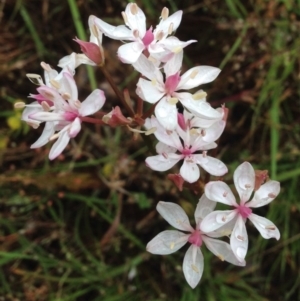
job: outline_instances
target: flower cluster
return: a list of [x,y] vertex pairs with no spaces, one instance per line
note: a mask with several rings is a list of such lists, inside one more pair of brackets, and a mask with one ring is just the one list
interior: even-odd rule
[[[181,23],[182,11],[178,11],[171,15],[166,7],[162,11],[157,27],[147,27],[145,13],[134,3],[129,3],[122,15],[125,25],[113,26],[94,16],[90,16],[89,25],[91,34],[89,42],[75,39],[83,53],[73,53],[62,58],[58,65],[62,70],[58,72],[45,63],[40,64],[44,70],[45,84],[39,75],[33,74],[27,75],[32,82],[38,85],[37,93],[29,96],[35,100],[32,104],[17,103],[16,107],[25,108],[21,118],[34,128],[45,122],[45,127],[40,137],[30,148],[42,147],[50,141],[56,140],[48,154],[51,160],[59,156],[66,147],[70,139],[80,133],[82,122],[96,123],[112,127],[122,126],[135,133],[153,134],[158,141],[156,148],[157,155],[148,156],[145,161],[147,166],[156,171],[166,171],[174,167],[179,161],[183,161],[178,175],[169,175],[181,190],[184,181],[190,189],[192,183],[199,183],[198,187],[205,187],[195,212],[195,229],[190,224],[187,215],[179,205],[160,201],[156,208],[168,223],[180,231],[172,230],[163,231],[151,240],[147,246],[148,252],[162,255],[171,254],[189,242],[191,245],[185,255],[183,263],[183,273],[189,285],[193,288],[197,285],[201,278],[204,266],[202,253],[200,248],[203,244],[217,257],[238,266],[244,266],[248,245],[248,238],[245,224],[248,218],[265,238],[280,238],[279,231],[271,221],[252,213],[252,209],[269,204],[280,192],[280,183],[275,181],[265,181],[265,177],[258,177],[250,163],[244,162],[234,172],[234,183],[240,199],[239,205],[229,186],[218,178],[213,181],[205,181],[199,168],[203,169],[208,176],[223,177],[228,171],[226,165],[219,159],[208,155],[208,151],[217,148],[217,141],[224,131],[229,110],[223,106],[214,109],[206,99],[207,93],[198,87],[215,80],[221,69],[209,66],[196,66],[184,72],[182,64],[184,48],[196,40],[181,41],[173,35]],[[119,47],[117,55],[122,63],[130,64],[140,75],[136,86],[135,107],[128,91],[120,91],[105,66],[105,52],[102,45],[103,35],[115,40],[128,41]],[[106,99],[103,90],[95,89],[82,103],[78,98],[78,91],[74,77],[76,68],[82,64],[96,66],[102,70],[103,74],[115,92],[122,106],[116,106],[108,112],[98,112],[104,105]],[[214,211],[217,202],[232,206],[232,210]],[[230,244],[217,238],[230,236]],[[151,104],[147,111],[143,111],[143,102]],[[195,92],[190,89],[200,89]]]

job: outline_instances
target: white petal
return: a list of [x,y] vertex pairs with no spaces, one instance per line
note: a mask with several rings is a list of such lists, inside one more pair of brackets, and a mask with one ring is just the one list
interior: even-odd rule
[[[224,130],[226,123],[225,121],[221,120],[219,120],[209,127],[205,129],[205,134],[203,137],[203,141],[210,143],[216,141],[220,137]],[[210,120],[209,120],[210,122],[212,121]]]
[[187,159],[185,159],[180,169],[180,174],[184,180],[190,183],[194,183],[195,182],[199,179],[200,175],[200,171],[199,168],[196,163],[192,162],[188,162],[190,161]]
[[150,80],[152,80],[155,76],[157,67],[156,69],[156,66],[143,54],[141,54],[137,61],[131,65],[137,70],[137,71],[146,77]]
[[[184,48],[192,43],[197,42],[196,40],[190,40],[185,42],[181,41],[177,38],[173,36],[171,36],[163,40],[162,40],[158,42],[167,52],[176,53],[174,54],[181,52],[183,49]],[[181,87],[180,89],[182,89]]]
[[57,140],[53,145],[51,148],[49,155],[49,159],[52,160],[56,158],[56,157],[60,155],[67,145],[70,139],[70,138],[67,131],[64,131],[64,132],[60,134],[58,139]]
[[260,233],[262,236],[262,237],[266,239],[275,238],[278,240],[280,239],[280,233],[277,227],[269,220],[265,218],[252,213],[248,217]]
[[73,77],[70,73],[67,72],[63,72],[63,77],[61,83],[62,84],[64,89],[63,93],[67,93],[70,95],[69,104],[73,105],[72,104],[72,101],[78,100],[78,91],[76,83]]
[[103,91],[98,89],[96,89],[82,102],[80,107],[79,110],[78,110],[81,116],[87,116],[95,113],[101,109],[104,104],[106,99]]
[[237,204],[234,196],[231,190],[227,184],[221,181],[212,181],[208,183],[207,183],[205,187],[205,193],[208,198],[214,201],[222,203],[233,206],[237,206]]
[[255,173],[253,168],[251,164],[247,162],[245,162],[240,165],[237,168],[234,173],[234,183],[241,200],[241,205],[242,205],[247,201],[248,201],[254,189],[255,185]]
[[218,210],[210,213],[203,219],[200,225],[200,229],[202,232],[209,233],[214,231],[225,225],[231,221],[233,219],[234,219],[237,214],[238,213],[234,210]]
[[80,118],[76,117],[78,118],[75,118],[73,122],[72,122],[68,131],[69,137],[72,138],[73,138],[80,132],[81,128],[81,123]]
[[157,205],[156,209],[165,220],[176,229],[186,231],[193,232],[194,230],[191,226],[187,215],[183,209],[178,205],[174,203],[160,201]]
[[222,118],[222,114],[217,110],[211,107],[209,103],[205,101],[205,98],[200,100],[195,100],[193,99],[191,94],[186,92],[177,92],[175,94],[181,102],[185,108],[186,108],[197,117],[199,117],[204,119],[208,119],[217,120],[221,118]]
[[249,202],[247,204],[248,207],[257,208],[268,204],[272,201],[273,201],[275,197],[279,194],[280,190],[280,183],[276,181],[271,180],[260,186],[262,187],[260,187],[255,193],[253,199]]
[[172,254],[182,247],[188,241],[189,235],[175,230],[168,230],[160,233],[156,236],[148,243],[146,247],[147,251],[153,254],[164,255]]
[[93,15],[95,24],[100,30],[100,31],[104,33],[104,34],[112,39],[119,40],[132,40],[133,38],[133,36],[131,30],[126,27],[127,26],[121,25],[116,27],[109,24],[94,16]]
[[[182,74],[181,80],[178,86],[178,89],[190,89],[199,86],[199,85],[211,82],[218,76],[221,71],[219,68],[208,66],[200,66],[189,69],[186,73]],[[198,73],[192,78],[191,76],[193,72],[193,74]]]
[[166,75],[166,77],[168,77],[175,74],[180,71],[181,67],[182,67],[183,51],[180,51],[180,52],[174,55],[173,56],[165,65],[164,67],[164,71]]
[[36,142],[32,144],[30,148],[38,148],[43,146],[48,143],[50,138],[54,133],[55,132],[54,127],[54,122],[46,122],[45,125],[44,129],[40,137],[39,138]]
[[138,30],[140,34],[140,36],[142,39],[146,32],[146,18],[144,12],[138,7],[137,8],[137,12],[134,14],[132,14],[131,10],[131,6],[134,5],[138,6],[133,3],[129,3],[126,7],[125,12],[127,19],[126,25],[131,28],[132,32],[134,30]]
[[228,170],[225,164],[221,161],[219,159],[208,156],[204,156],[200,154],[194,156],[196,160],[197,164],[198,164],[210,174],[216,176],[223,176],[226,172],[227,174]]
[[147,157],[145,161],[147,166],[154,170],[159,171],[164,171],[168,170],[174,166],[181,158],[181,156],[180,155],[172,154],[174,156],[167,154],[167,157],[160,155]]
[[119,47],[118,52],[118,56],[120,60],[124,63],[126,63],[131,64],[136,62],[140,56],[145,47],[144,46],[142,43],[138,42],[130,42]]
[[161,125],[167,130],[173,130],[176,128],[177,124],[177,108],[175,104],[171,104],[168,102],[166,96],[159,101],[155,108],[155,115]]
[[177,149],[166,144],[160,141],[159,141],[156,146],[156,152],[159,154],[164,154],[162,153],[168,154],[168,153],[172,154],[176,153]]
[[241,266],[245,266],[246,262],[244,261],[241,262],[237,260],[229,244],[223,241],[207,237],[208,236],[203,235],[203,240],[207,248],[215,255],[221,260],[224,261],[224,260],[235,265]]
[[248,237],[246,229],[244,220],[243,219],[239,214],[235,225],[230,238],[230,243],[232,250],[234,253],[236,257],[241,263],[244,262],[245,257],[248,249]]
[[156,33],[161,30],[165,33],[165,36],[169,35],[168,34],[169,29],[172,23],[173,32],[174,30],[175,32],[181,22],[182,16],[182,11],[180,10],[171,15],[166,19],[165,20],[161,19],[160,23],[157,26],[154,32]]
[[165,94],[165,92],[160,90],[158,85],[154,85],[153,82],[150,81],[145,79],[140,78],[137,84],[137,88],[136,92],[140,98],[150,103],[155,103],[162,98]]
[[216,206],[216,202],[213,201],[207,198],[207,197],[204,193],[199,200],[199,201],[196,208],[194,216],[195,216],[195,220],[197,225],[199,225],[202,220],[210,213],[214,210]]
[[183,263],[183,272],[187,282],[194,289],[201,279],[204,267],[204,259],[201,251],[200,248],[194,245],[191,245],[185,255]]

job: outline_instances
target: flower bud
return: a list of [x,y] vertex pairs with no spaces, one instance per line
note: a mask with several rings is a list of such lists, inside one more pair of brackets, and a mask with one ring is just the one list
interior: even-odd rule
[[109,113],[103,116],[102,120],[107,124],[111,126],[111,127],[115,127],[123,125],[127,125],[131,123],[130,122],[122,113],[119,107],[118,106],[114,108],[113,109],[113,110]]

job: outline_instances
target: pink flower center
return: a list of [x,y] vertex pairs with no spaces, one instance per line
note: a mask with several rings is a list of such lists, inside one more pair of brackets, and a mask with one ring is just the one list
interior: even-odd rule
[[238,213],[244,218],[248,218],[248,217],[252,212],[252,210],[248,207],[244,205],[241,205],[237,207]]
[[180,76],[178,71],[177,73],[168,77],[167,78],[165,82],[165,90],[167,94],[172,95],[173,93],[176,89],[180,81]]
[[152,32],[152,28],[151,28],[147,31],[146,32],[146,33],[144,37],[143,36],[142,41],[145,46],[146,47],[147,47],[151,44],[154,39],[154,34]]
[[79,115],[73,112],[65,112],[64,115],[64,119],[67,121],[74,121],[75,119],[75,118],[79,117],[77,116]]
[[198,246],[199,248],[202,244],[202,238],[201,234],[199,230],[195,230],[189,237],[188,241],[192,244]]
[[192,153],[191,149],[185,148],[180,152],[185,156],[188,156],[192,154]]

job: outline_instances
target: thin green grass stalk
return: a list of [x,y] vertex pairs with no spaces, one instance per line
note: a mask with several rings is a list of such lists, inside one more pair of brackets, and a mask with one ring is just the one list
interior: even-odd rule
[[29,15],[24,5],[22,4],[21,3],[20,9],[20,13],[31,35],[34,41],[37,52],[39,57],[42,58],[43,58],[46,52],[46,50],[41,40]]
[[242,4],[239,0],[226,0],[226,3],[230,11],[233,16],[241,19],[245,18],[246,15],[247,17],[247,12],[243,5]]
[[219,67],[221,69],[225,68],[224,67],[232,57],[241,44],[247,32],[248,27],[248,23],[247,25],[246,21],[243,27],[242,31],[234,43],[231,48],[227,53],[225,57],[222,61]]
[[[81,17],[78,9],[77,4],[75,0],[68,0],[68,2],[72,16],[74,25],[75,25],[76,31],[79,38],[79,39],[83,40],[87,40],[87,36],[82,22],[81,19]],[[86,66],[91,88],[93,90],[97,88],[97,82],[95,76],[94,69],[90,66]]]

